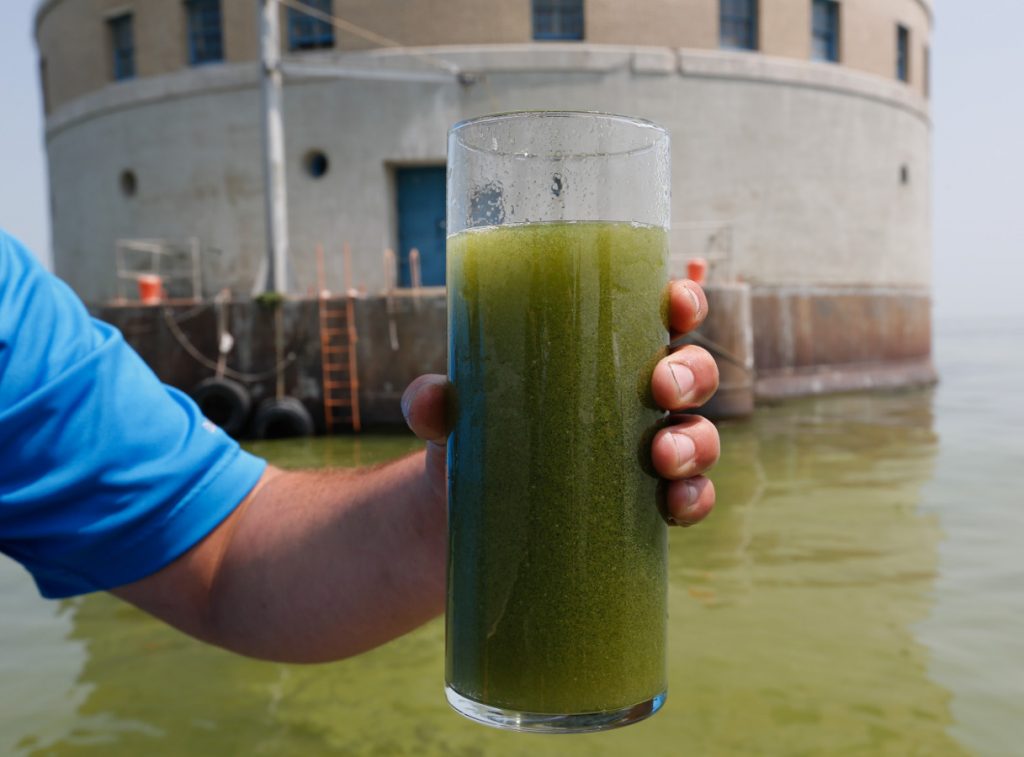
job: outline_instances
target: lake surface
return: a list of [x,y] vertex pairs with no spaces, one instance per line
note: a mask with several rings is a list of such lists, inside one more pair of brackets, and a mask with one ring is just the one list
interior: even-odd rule
[[[714,472],[720,504],[705,525],[671,532],[669,698],[664,710],[643,724],[604,734],[557,738],[505,733],[469,723],[448,710],[443,694],[443,635],[440,621],[352,661],[305,667],[255,662],[194,642],[104,594],[55,603],[41,600],[19,566],[0,557],[0,755],[531,755],[900,755],[1024,755],[1024,495],[1016,478],[1024,466],[1024,323],[940,329],[935,351],[943,382],[936,390],[854,395],[792,402],[763,409],[750,421],[722,425],[723,459]],[[409,437],[366,437],[252,445],[254,450],[284,466],[349,466],[376,463],[418,448]]]

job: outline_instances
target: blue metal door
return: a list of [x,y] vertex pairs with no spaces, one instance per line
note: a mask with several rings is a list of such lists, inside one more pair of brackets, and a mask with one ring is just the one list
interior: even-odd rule
[[446,171],[444,166],[399,168],[396,172],[398,216],[398,252],[399,284],[403,286],[411,286],[412,282],[409,264],[409,253],[414,248],[418,249],[420,258],[421,282],[423,286],[443,286],[445,282],[445,244],[446,240],[445,217],[445,193]]

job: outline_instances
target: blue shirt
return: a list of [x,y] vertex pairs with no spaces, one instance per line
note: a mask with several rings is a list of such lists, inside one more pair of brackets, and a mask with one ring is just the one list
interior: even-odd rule
[[266,463],[242,451],[232,439],[204,417],[188,396],[161,383],[115,328],[91,318],[80,301],[65,284],[45,271],[20,244],[0,231],[0,550],[21,563],[33,576],[43,596],[54,598],[116,587],[152,574],[197,544],[234,509],[257,482]]

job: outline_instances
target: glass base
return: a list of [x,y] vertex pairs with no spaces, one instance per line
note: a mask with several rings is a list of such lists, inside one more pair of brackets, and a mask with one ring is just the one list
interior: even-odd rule
[[524,732],[547,733],[583,733],[609,730],[641,721],[652,715],[662,707],[666,698],[665,692],[643,702],[616,710],[569,714],[559,714],[523,712],[499,708],[481,703],[461,695],[450,686],[446,686],[445,691],[448,703],[458,713],[474,721],[497,728]]

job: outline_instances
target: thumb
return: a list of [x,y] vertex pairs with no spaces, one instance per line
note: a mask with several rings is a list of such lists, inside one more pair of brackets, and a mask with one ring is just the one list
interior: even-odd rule
[[416,378],[407,388],[402,396],[401,405],[403,415],[408,426],[418,437],[426,441],[443,444],[448,433],[446,398],[449,385],[446,376],[435,374],[428,374]]

